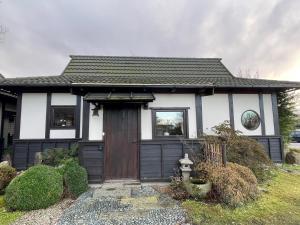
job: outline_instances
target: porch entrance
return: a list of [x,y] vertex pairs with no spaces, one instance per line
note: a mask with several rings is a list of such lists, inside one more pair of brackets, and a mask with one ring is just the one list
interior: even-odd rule
[[104,106],[104,132],[105,134],[104,139],[105,143],[104,166],[104,177],[106,180],[119,179],[138,179],[139,172],[138,163],[138,153],[139,137],[138,133],[139,128],[138,117],[138,105],[122,104],[108,104]]

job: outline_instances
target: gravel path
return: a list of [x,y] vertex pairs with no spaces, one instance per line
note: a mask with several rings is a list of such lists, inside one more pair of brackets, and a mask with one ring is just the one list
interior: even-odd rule
[[185,221],[185,212],[180,207],[177,201],[174,200],[166,195],[161,194],[149,186],[139,186],[120,186],[116,187],[112,186],[104,186],[101,188],[93,189],[79,197],[71,207],[65,210],[57,225],[119,225],[123,224],[130,225],[136,224],[143,225],[168,225],[183,224]]
[[15,222],[14,221],[13,225],[52,225],[56,223],[63,213],[65,209],[70,207],[70,206],[74,201],[75,200],[68,199],[64,199],[64,200],[46,209],[34,210],[27,213]]

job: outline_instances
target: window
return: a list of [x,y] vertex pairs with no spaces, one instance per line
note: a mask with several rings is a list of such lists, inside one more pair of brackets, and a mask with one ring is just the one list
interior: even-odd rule
[[57,107],[52,107],[51,118],[51,128],[58,129],[74,129],[75,127],[75,107],[71,106],[55,106]]
[[256,130],[260,125],[260,118],[257,112],[256,112],[252,110],[246,110],[242,115],[241,120],[242,124],[246,129],[251,130]]
[[163,110],[165,109],[162,109],[158,110],[153,110],[153,136],[159,138],[173,138],[178,136],[185,137],[187,136],[186,125],[186,110],[175,110],[169,109]]

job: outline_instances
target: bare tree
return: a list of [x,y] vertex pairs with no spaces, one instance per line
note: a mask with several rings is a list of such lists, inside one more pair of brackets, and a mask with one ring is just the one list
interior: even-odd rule
[[250,78],[259,79],[260,77],[259,71],[257,70],[253,73],[249,68],[245,69],[241,69],[241,67],[238,72],[237,76],[243,78]]
[[[1,24],[0,25],[0,43],[4,41],[5,34],[6,34],[8,30],[7,27]],[[0,1],[0,5],[2,2],[3,1]]]

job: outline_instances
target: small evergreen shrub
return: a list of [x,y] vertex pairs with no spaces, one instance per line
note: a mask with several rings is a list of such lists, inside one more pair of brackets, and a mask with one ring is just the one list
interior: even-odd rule
[[0,194],[3,193],[5,188],[17,174],[16,169],[8,165],[4,165],[0,166]]
[[58,168],[59,172],[63,175],[65,191],[65,194],[73,198],[76,198],[81,194],[88,190],[88,177],[86,169],[80,166],[77,161],[73,159],[68,159],[70,160],[65,161],[63,165]]
[[228,163],[226,167],[218,166],[208,163],[201,163],[197,165],[195,169],[199,175],[203,174],[203,177],[200,178],[212,182],[212,191],[211,195],[217,200],[229,206],[234,207],[240,206],[252,200],[256,199],[258,193],[257,180],[255,176],[252,171],[248,168],[234,163]]
[[285,158],[285,162],[288,164],[299,164],[300,160],[300,149],[290,149],[290,151],[286,154]]
[[23,173],[13,179],[6,189],[4,198],[7,206],[10,210],[31,210],[45,208],[59,201],[62,195],[63,191],[63,180],[61,175],[57,172],[55,168],[49,166],[43,165],[38,165],[30,168]]
[[42,164],[48,165],[51,166],[57,166],[64,162],[63,161],[73,158],[77,158],[78,156],[78,146],[77,144],[73,144],[70,149],[61,148],[57,148],[47,149],[46,151],[42,152]]

